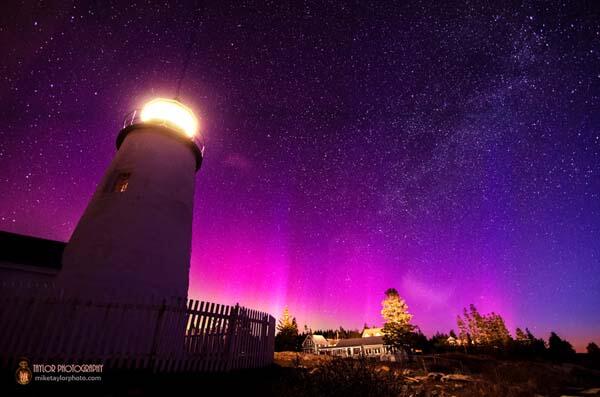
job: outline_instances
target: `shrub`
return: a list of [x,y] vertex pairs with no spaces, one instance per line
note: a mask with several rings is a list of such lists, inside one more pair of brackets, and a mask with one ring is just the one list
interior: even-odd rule
[[288,380],[281,386],[285,396],[292,397],[300,396],[345,397],[357,396],[366,397],[375,397],[397,395],[401,392],[401,384],[386,367],[379,367],[384,370],[378,370],[365,359],[335,359],[317,368],[301,371],[297,377]]

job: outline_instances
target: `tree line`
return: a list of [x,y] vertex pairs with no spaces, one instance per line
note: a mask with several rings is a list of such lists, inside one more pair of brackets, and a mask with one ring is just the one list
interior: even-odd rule
[[[559,362],[573,362],[578,360],[573,345],[552,331],[547,341],[533,335],[529,329],[516,328],[514,338],[510,333],[501,314],[495,313],[481,314],[473,303],[463,310],[462,316],[458,314],[456,321],[458,333],[451,329],[448,334],[438,332],[428,339],[417,325],[412,323],[412,316],[405,301],[394,288],[386,289],[381,312],[384,323],[382,331],[384,343],[409,354],[422,353],[462,352],[469,354],[490,354],[507,358],[543,359]],[[278,323],[275,347],[276,351],[300,351],[304,340],[309,334],[322,335],[328,339],[343,339],[361,337],[360,330],[345,330],[344,328],[312,331],[305,325],[303,333],[299,333],[296,319],[290,315],[287,307]],[[584,360],[589,364],[600,368],[600,349],[596,343],[590,342],[587,347],[587,356]]]
[[275,351],[302,351],[302,343],[308,335],[321,335],[328,339],[343,339],[358,338],[362,336],[362,332],[357,329],[346,329],[341,326],[337,329],[321,329],[315,330],[309,329],[307,325],[304,326],[304,331],[300,334],[296,319],[290,315],[288,308],[285,308],[281,318],[277,321],[277,333],[275,339]]

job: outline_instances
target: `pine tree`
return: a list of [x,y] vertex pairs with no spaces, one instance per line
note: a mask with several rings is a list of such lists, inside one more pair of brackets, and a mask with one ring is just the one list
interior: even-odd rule
[[382,309],[381,313],[386,323],[408,324],[412,318],[412,316],[408,311],[408,307],[404,300],[399,295],[396,289],[392,288],[385,291],[385,298],[382,302]]
[[291,317],[288,308],[286,307],[281,318],[278,320],[277,329],[278,332],[275,338],[275,347],[276,351],[294,351],[298,349],[298,326],[295,317]]
[[595,367],[600,369],[600,348],[596,343],[592,342],[591,342],[586,346],[587,354],[587,359],[591,366]]
[[525,330],[527,337],[527,338],[530,342],[534,342],[536,339],[535,337],[527,327]]
[[576,353],[571,344],[567,341],[560,338],[555,332],[551,332],[548,342],[548,352],[551,358],[557,361],[563,362],[566,361],[572,361],[575,357]]
[[530,340],[525,332],[521,329],[517,327],[515,333],[516,337],[516,341],[523,344],[527,344],[531,341]]
[[457,315],[457,323],[459,330],[459,338],[462,344],[468,339],[467,345],[474,344],[480,346],[503,347],[512,339],[503,319],[500,315],[493,312],[486,315],[481,315],[472,303],[467,311],[466,307],[463,311],[464,319]]
[[276,327],[279,332],[282,332],[283,330],[291,328],[293,325],[291,316],[290,316],[288,308],[286,307],[283,312],[282,316],[278,321],[277,327]]
[[587,346],[586,348],[587,352],[590,356],[599,357],[600,357],[600,349],[596,343],[592,342],[590,342]]
[[539,339],[534,336],[527,327],[525,330],[530,347],[529,348],[529,353],[534,356],[540,357],[544,355],[546,351],[546,345],[545,341],[541,338]]
[[468,313],[465,307],[464,312],[465,319],[469,329],[470,336],[475,344],[482,344],[487,338],[484,325],[484,320],[474,305],[470,304]]
[[448,341],[449,335],[444,334],[439,332],[436,332],[429,341],[429,345],[436,351],[441,351],[447,348],[448,346]]
[[487,344],[496,347],[503,347],[512,339],[509,332],[502,317],[498,314],[492,312],[490,315],[484,316],[484,327],[486,330]]
[[408,307],[404,300],[399,295],[396,289],[391,288],[385,291],[385,298],[382,302],[382,309],[381,313],[385,323],[382,331],[384,342],[398,349],[410,342],[414,326],[409,323],[413,316],[408,311]]
[[469,338],[467,325],[466,325],[464,321],[461,317],[457,315],[457,325],[459,332],[458,336],[459,344],[462,345],[466,346],[468,343],[468,338]]

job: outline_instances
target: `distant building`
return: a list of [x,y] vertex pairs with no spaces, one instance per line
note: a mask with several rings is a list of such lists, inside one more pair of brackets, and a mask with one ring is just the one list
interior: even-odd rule
[[319,349],[319,354],[323,354],[328,355],[344,357],[377,357],[391,352],[392,350],[391,346],[385,345],[382,336],[370,336],[368,337],[345,339],[339,340],[337,344],[333,346],[324,347]]
[[391,346],[385,345],[382,336],[364,336],[360,338],[355,338],[335,340],[328,340],[321,335],[308,335],[303,342],[302,347],[303,352],[322,355],[329,355],[343,357],[377,357],[393,352]]
[[383,331],[382,333],[383,328],[365,328],[362,333],[362,338],[377,336],[383,336]]
[[302,344],[302,349],[304,353],[319,354],[319,349],[329,346],[330,342],[322,335],[308,335],[305,339]]

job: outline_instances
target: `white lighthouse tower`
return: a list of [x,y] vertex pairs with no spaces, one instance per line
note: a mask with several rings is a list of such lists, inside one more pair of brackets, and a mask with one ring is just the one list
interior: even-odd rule
[[63,257],[63,267],[57,278],[57,284],[70,295],[126,299],[149,295],[164,297],[187,297],[191,247],[192,223],[195,177],[202,161],[202,152],[197,142],[199,124],[192,111],[177,100],[159,98],[148,102],[139,112],[135,112],[118,135],[116,145],[118,150],[96,190],[67,245]]

